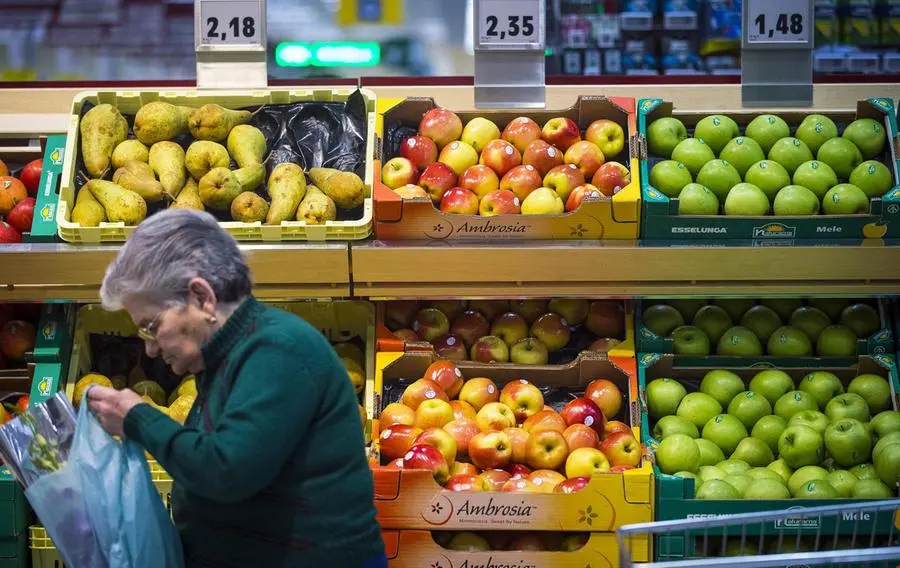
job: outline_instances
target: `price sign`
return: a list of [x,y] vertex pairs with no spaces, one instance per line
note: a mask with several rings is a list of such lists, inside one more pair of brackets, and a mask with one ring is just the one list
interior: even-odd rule
[[747,16],[743,23],[745,39],[747,44],[769,44],[806,46],[810,44],[814,23],[812,17],[812,3],[808,0],[746,0],[747,5],[746,12]]
[[544,50],[544,0],[475,0],[476,44],[479,49],[496,50]]
[[258,0],[199,0],[199,16],[197,33],[198,45],[206,46],[223,45],[263,45],[262,37],[265,27],[265,15],[264,4]]

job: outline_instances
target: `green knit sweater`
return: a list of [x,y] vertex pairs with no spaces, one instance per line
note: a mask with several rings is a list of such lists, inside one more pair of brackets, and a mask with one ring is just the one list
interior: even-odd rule
[[299,317],[249,298],[233,313],[203,349],[205,372],[197,377],[199,396],[183,427],[147,404],[136,405],[125,418],[125,434],[147,449],[173,478],[173,515],[183,542],[187,567],[309,567],[354,568],[385,552],[373,502],[373,479],[365,457],[356,396],[340,360],[322,334]]

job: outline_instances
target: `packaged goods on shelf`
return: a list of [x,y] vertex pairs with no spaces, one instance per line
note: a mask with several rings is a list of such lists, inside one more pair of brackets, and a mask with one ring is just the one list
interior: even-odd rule
[[382,142],[376,158],[380,174],[376,182],[376,236],[383,240],[434,239],[438,240],[615,239],[636,239],[639,233],[640,212],[637,153],[633,144],[635,128],[633,99],[581,96],[571,108],[554,111],[511,112],[505,111],[452,112],[438,107],[432,98],[387,99],[379,101]]
[[[430,352],[377,353],[375,443],[379,461],[374,466],[377,515],[384,529],[587,531],[612,531],[623,524],[648,521],[654,517],[650,469],[637,442],[636,417],[638,410],[632,358],[607,358],[599,354],[583,353],[574,363],[558,366],[517,366],[438,360]],[[430,427],[453,434],[454,442],[443,449],[460,448],[454,440],[474,438],[466,446],[467,458],[435,454],[432,468],[408,466],[420,445],[417,423],[425,427],[428,409],[443,410],[445,406],[460,416],[450,421],[460,428]],[[627,440],[626,455],[599,451],[601,421],[604,440]],[[492,435],[501,439],[496,460],[479,450]],[[540,443],[530,437],[543,434],[554,444],[546,456],[539,454]],[[430,389],[436,401],[418,402],[419,394],[427,400],[430,379],[422,378],[430,369],[438,386]],[[592,386],[598,378],[616,388],[606,388],[607,397],[597,397]],[[486,490],[477,491],[454,485],[465,480]],[[521,408],[515,401],[514,389],[520,390]],[[448,477],[448,461],[458,473]],[[409,425],[410,412],[421,418]],[[441,403],[453,392],[454,403]],[[516,409],[496,401],[502,398]],[[572,456],[588,458],[583,464]],[[393,461],[402,458],[402,469]],[[425,413],[418,409],[428,403]],[[558,472],[565,466],[567,476]]]
[[[219,218],[222,227],[240,241],[312,241],[362,239],[371,233],[375,97],[370,91],[345,89],[273,90],[254,92],[227,91],[212,93],[184,90],[160,92],[82,92],[77,95],[72,107],[56,221],[63,241],[92,243],[125,241],[142,219],[168,206],[208,210]],[[126,207],[109,208],[101,204],[111,195],[125,196]],[[96,133],[101,126],[113,134],[99,137]],[[76,213],[80,194],[84,203]]]
[[859,240],[899,236],[900,190],[896,145],[898,134],[894,103],[885,97],[859,101],[855,112],[780,112],[780,116],[753,111],[682,112],[660,99],[640,99],[638,113],[642,152],[643,238],[651,241],[744,239],[757,244],[789,243],[794,239]]

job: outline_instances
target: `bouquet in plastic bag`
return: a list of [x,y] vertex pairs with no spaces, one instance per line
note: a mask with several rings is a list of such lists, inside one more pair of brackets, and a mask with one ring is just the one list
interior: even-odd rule
[[17,418],[0,427],[0,454],[24,488],[26,496],[57,548],[67,568],[183,568],[183,561],[180,541],[161,499],[152,484],[149,468],[141,448],[132,442],[120,442],[112,438],[89,412],[86,400],[81,404],[78,416],[63,394],[59,393],[48,401],[34,406]]

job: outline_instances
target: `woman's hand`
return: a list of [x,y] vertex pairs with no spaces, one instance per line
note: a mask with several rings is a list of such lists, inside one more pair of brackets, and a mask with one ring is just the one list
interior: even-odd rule
[[111,388],[95,385],[90,388],[87,395],[89,407],[105,430],[111,435],[124,437],[124,420],[130,410],[135,406],[145,402],[140,395],[129,389],[117,390]]

